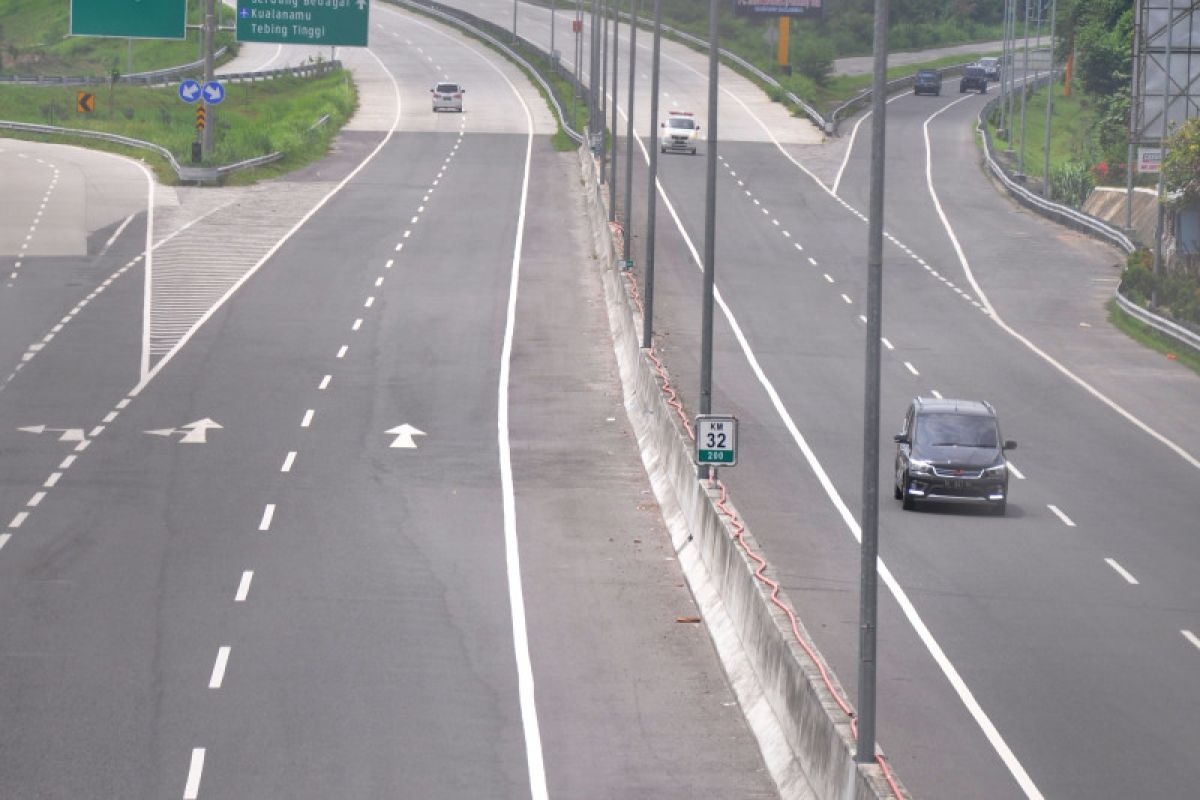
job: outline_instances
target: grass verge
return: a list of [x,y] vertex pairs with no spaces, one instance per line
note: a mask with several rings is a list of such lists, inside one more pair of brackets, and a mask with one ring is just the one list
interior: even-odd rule
[[[214,150],[203,166],[229,164],[278,151],[286,153],[281,161],[253,171],[253,180],[278,175],[313,162],[326,154],[330,140],[355,111],[357,96],[348,71],[339,70],[317,78],[282,78],[254,83],[238,83],[227,86],[226,99],[209,118],[209,125],[215,124]],[[0,119],[114,133],[158,144],[169,150],[182,165],[190,163],[191,143],[196,139],[194,106],[181,102],[174,87],[152,88],[116,84],[96,91],[95,114],[75,114],[75,88],[16,86],[0,91]],[[113,149],[155,163],[146,150],[105,146],[101,149]],[[159,164],[155,171],[165,183],[175,183],[174,173]],[[30,138],[75,143],[85,140],[54,136]],[[313,130],[311,126],[327,114],[329,122]],[[86,140],[93,147],[99,143]]]
[[1200,375],[1200,353],[1134,318],[1121,309],[1115,300],[1110,300],[1106,305],[1109,321],[1120,330],[1142,345],[1177,361]]

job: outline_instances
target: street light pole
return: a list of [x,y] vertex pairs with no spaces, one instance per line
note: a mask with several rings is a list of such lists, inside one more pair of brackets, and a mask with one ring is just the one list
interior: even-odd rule
[[[204,43],[204,60],[203,69],[205,86],[214,79],[214,38],[216,27],[216,15],[215,0],[206,0],[206,5],[203,35]],[[205,124],[201,138],[201,151],[204,158],[211,157],[213,144],[213,133],[216,123],[215,108],[210,108],[202,96],[200,102],[205,111]]]
[[1053,98],[1055,89],[1054,66],[1054,48],[1056,29],[1056,8],[1057,0],[1052,0],[1050,35],[1051,48],[1050,79],[1047,85],[1047,93],[1045,117],[1043,187],[1043,196],[1051,200],[1051,176],[1050,151],[1053,108]]
[[629,75],[627,97],[627,124],[625,178],[623,256],[627,267],[631,259],[631,242],[633,234],[632,221],[632,173],[634,134],[634,113],[635,109],[634,96],[634,87],[636,68],[636,44],[637,16],[640,9],[640,0],[631,0],[630,42],[629,47],[630,58],[629,63]]
[[[717,171],[718,127],[719,33],[718,21],[720,0],[710,0],[709,21],[708,130],[706,153],[706,177],[703,304],[702,309],[702,331],[699,404],[700,414],[710,414],[712,406],[713,312],[715,289],[715,267],[716,175]],[[700,466],[700,477],[704,478],[709,473],[709,466]]]
[[617,168],[618,141],[617,137],[619,85],[618,71],[619,65],[619,0],[614,0],[613,17],[612,69],[611,89],[612,93],[611,116],[611,151],[610,155],[611,165],[609,184],[610,193],[609,204],[609,222],[616,222],[616,204],[618,179]]
[[1024,38],[1023,69],[1021,100],[1020,127],[1020,145],[1018,153],[1018,173],[1024,178],[1025,168],[1024,160],[1025,142],[1026,98],[1028,92],[1029,76],[1029,22],[1030,0],[1025,1]]
[[863,443],[860,569],[860,598],[857,743],[855,759],[859,764],[873,763],[875,759],[877,643],[877,597],[879,454],[883,272],[882,267],[886,127],[886,93],[888,0],[876,0],[874,26],[874,66],[872,100],[871,175],[870,180],[867,278],[867,315]]
[[[1157,203],[1157,215],[1155,233],[1155,245],[1153,254],[1152,271],[1156,279],[1160,274],[1162,258],[1162,241],[1164,229],[1165,210],[1163,204],[1164,170],[1167,148],[1167,141],[1169,130],[1169,117],[1172,77],[1171,72],[1173,27],[1174,29],[1174,0],[1169,0],[1168,16],[1166,30],[1165,72],[1162,121],[1160,135],[1160,148],[1159,171],[1156,195]],[[1157,305],[1157,279],[1152,288],[1151,306]]]
[[613,0],[602,0],[603,4],[602,20],[603,32],[601,49],[600,72],[601,91],[599,101],[601,141],[600,151],[601,155],[600,174],[601,185],[607,182],[608,156],[608,147],[605,141],[608,95],[607,82],[608,49],[609,31],[608,18],[610,5]]
[[658,134],[660,49],[661,41],[661,0],[654,0],[654,35],[652,52],[650,126],[650,135],[653,141],[650,154],[647,206],[645,280],[642,347],[649,350],[652,346],[653,325],[654,277],[656,231],[657,172],[659,151]]

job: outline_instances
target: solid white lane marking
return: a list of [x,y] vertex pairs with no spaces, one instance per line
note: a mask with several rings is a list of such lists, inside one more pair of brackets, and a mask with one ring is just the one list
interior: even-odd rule
[[315,413],[315,409],[308,409],[305,413],[302,419],[301,426],[303,428],[308,428],[311,424]]
[[881,341],[886,348],[890,351],[895,349],[894,345],[890,341],[890,340],[885,337],[881,337]]
[[231,648],[228,646],[220,646],[213,668],[209,683],[209,688],[213,689],[217,689],[221,688],[226,669]]
[[1010,461],[1008,464],[1008,469],[1017,479],[1021,480],[1025,480],[1025,475]]
[[[880,578],[896,600],[906,618],[994,750],[1030,800],[1042,800],[1042,796],[1026,771],[928,627],[903,588],[882,559],[878,561]],[[729,323],[749,366],[852,536],[861,544],[861,528],[788,411],[774,386],[763,370],[736,318],[724,300],[720,290],[716,289],[713,297]],[[767,127],[736,94],[725,89],[726,96],[741,105],[752,118],[756,120],[783,156],[840,203],[846,204],[782,146]],[[656,186],[664,205],[680,233],[697,269],[703,272],[703,261],[660,180]],[[649,163],[649,154],[640,138],[635,137],[645,161]],[[675,59],[671,59],[701,78],[703,74]]]
[[287,455],[281,467],[281,472],[287,473],[291,471],[294,462],[297,455],[297,451],[290,451]]
[[253,571],[248,570],[243,572],[235,595],[235,602],[245,602],[248,596],[253,577]]
[[1052,504],[1048,504],[1048,508],[1068,527],[1076,527],[1075,523],[1063,512],[1056,506]]
[[1192,631],[1185,629],[1181,629],[1181,634],[1194,646],[1198,649],[1200,649],[1200,637],[1197,637]]
[[43,485],[46,488],[53,488],[61,478],[63,473],[59,472],[53,472],[46,480]]
[[42,501],[46,496],[46,492],[40,490],[30,497],[26,504],[27,507],[33,508],[39,506]]
[[963,249],[945,213],[933,184],[932,173],[932,149],[929,128],[933,119],[962,100],[947,105],[929,117],[924,124],[927,188],[939,217],[949,237],[967,279],[982,305],[983,310],[1002,329],[1065,377],[1130,423],[1174,452],[1192,466],[1200,470],[1200,460],[1174,441],[1159,432],[1093,386],[1000,318],[976,279]]
[[194,748],[191,755],[191,760],[186,783],[183,795],[183,800],[198,800],[198,796],[205,757],[205,748]]
[[76,459],[76,456],[72,455],[68,455],[60,464],[58,468],[62,470],[65,470],[70,468]]
[[276,508],[275,504],[266,504],[258,528],[259,531],[266,531],[270,528]]
[[340,359],[344,358],[348,351],[348,345],[342,345],[339,349],[337,353],[336,358]]
[[1105,562],[1125,580],[1132,585],[1138,585],[1139,581],[1127,570],[1117,562],[1114,558],[1106,557]]
[[22,511],[17,513],[8,525],[8,528],[13,529],[20,528],[29,515],[29,512]]
[[905,361],[904,365],[912,375],[917,376],[920,374],[911,362]]

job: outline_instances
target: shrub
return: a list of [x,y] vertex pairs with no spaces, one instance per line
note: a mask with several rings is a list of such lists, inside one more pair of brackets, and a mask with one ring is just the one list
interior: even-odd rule
[[834,47],[828,40],[811,37],[805,37],[796,55],[795,64],[799,72],[819,85],[825,85],[832,72],[835,55]]
[[1050,178],[1051,195],[1057,201],[1077,208],[1083,205],[1096,183],[1094,176],[1085,163],[1077,161],[1071,161],[1058,165],[1052,166]]

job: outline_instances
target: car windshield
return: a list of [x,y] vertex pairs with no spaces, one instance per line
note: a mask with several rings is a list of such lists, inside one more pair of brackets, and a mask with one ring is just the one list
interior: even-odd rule
[[668,125],[670,128],[685,129],[689,130],[694,129],[695,125],[693,120],[689,118],[669,118]]
[[988,416],[945,413],[919,415],[916,422],[916,435],[913,440],[932,446],[950,446],[992,448],[998,447],[999,438],[995,420]]
[[436,90],[437,92],[446,94],[458,92],[459,88],[457,84],[449,83],[438,84]]
[[998,59],[994,58],[984,58],[979,62],[981,66],[986,67],[990,67],[998,65]]
[[938,79],[940,75],[936,72],[928,71],[922,71],[917,74],[918,79]]

